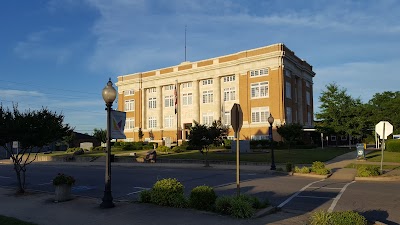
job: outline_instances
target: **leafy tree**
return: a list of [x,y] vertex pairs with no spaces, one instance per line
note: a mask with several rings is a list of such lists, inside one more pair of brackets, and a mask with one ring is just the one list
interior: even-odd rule
[[71,132],[71,134],[64,137],[63,138],[63,142],[61,143],[65,143],[67,146],[67,148],[69,148],[71,144],[75,139],[75,133]]
[[369,111],[368,123],[369,121],[370,128],[374,130],[374,126],[381,121],[389,121],[393,126],[394,130],[394,134],[400,133],[400,114],[399,110],[400,106],[400,91],[394,92],[387,91],[382,93],[376,93],[368,103],[367,108],[368,113]]
[[205,167],[209,167],[208,157],[208,153],[211,146],[212,145],[216,146],[220,146],[223,142],[223,137],[227,135],[227,130],[222,124],[220,120],[213,122],[211,126],[206,126],[208,125],[201,124],[194,120],[195,125],[191,127],[191,130],[189,136],[189,146],[196,148],[199,148],[201,153],[205,156]]
[[[26,170],[27,170],[26,166],[36,160],[38,152],[45,146],[55,141],[61,140],[64,137],[69,135],[72,131],[68,124],[63,124],[64,116],[51,111],[45,108],[39,110],[20,112],[15,105],[12,110],[6,109],[0,104],[0,144],[11,156],[14,165],[14,169],[16,173],[18,185],[17,193],[25,193]],[[18,154],[14,154],[10,144],[13,141],[19,141],[20,145],[20,150]]]
[[106,137],[107,133],[107,130],[99,129],[95,128],[93,132],[93,134],[94,138],[100,142],[101,143],[106,143],[107,139]]
[[301,124],[297,123],[294,123],[290,124],[285,124],[277,128],[277,132],[281,135],[288,144],[288,149],[290,150],[291,145],[301,138],[303,137],[303,127]]
[[336,134],[345,135],[345,134],[354,136],[357,135],[361,135],[365,129],[365,120],[360,116],[363,112],[363,105],[359,99],[354,99],[346,93],[346,89],[341,89],[336,83],[326,85],[327,90],[322,92],[322,94],[319,99],[321,103],[320,112],[316,114],[317,119],[321,120],[319,125],[327,129],[332,131]]

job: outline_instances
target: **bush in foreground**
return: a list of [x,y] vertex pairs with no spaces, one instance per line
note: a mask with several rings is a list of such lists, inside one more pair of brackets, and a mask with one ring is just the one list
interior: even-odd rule
[[226,196],[218,197],[216,201],[216,211],[219,213],[226,215],[230,215],[236,218],[249,218],[253,216],[256,210],[256,209],[260,209],[265,207],[269,205],[268,200],[263,203],[260,202],[259,199],[253,196],[245,195],[240,195],[239,197],[237,196]]
[[350,225],[348,224],[355,225],[367,225],[367,221],[365,217],[356,212],[352,211],[348,211],[334,212],[330,213],[326,211],[318,211],[314,213],[313,213],[310,218],[310,224],[313,225]]
[[156,182],[152,188],[150,193],[151,199],[151,203],[164,206],[181,207],[186,204],[184,196],[184,186],[176,179],[170,178],[166,178],[168,179],[163,179]]
[[366,177],[375,176],[379,176],[380,174],[379,168],[375,166],[367,166],[364,165],[357,167],[357,177]]
[[189,203],[190,207],[201,210],[206,210],[210,211],[213,210],[217,196],[214,191],[212,187],[206,186],[200,186],[193,188],[190,194],[189,201]]

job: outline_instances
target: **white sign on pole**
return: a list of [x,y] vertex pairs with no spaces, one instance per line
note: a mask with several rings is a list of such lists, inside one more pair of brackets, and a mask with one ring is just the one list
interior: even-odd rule
[[124,129],[126,120],[126,113],[124,112],[113,110],[111,110],[111,129],[110,127],[111,133],[111,138],[116,139],[125,139],[126,137],[124,133]]
[[17,141],[13,141],[13,148],[18,148],[19,146],[19,142]]
[[376,133],[380,136],[380,139],[387,139],[388,136],[393,133],[393,126],[387,121],[380,121],[377,125],[376,123],[375,129]]

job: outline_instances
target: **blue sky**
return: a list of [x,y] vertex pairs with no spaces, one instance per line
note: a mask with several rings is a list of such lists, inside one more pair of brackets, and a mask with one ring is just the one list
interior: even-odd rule
[[399,90],[400,78],[397,68],[400,64],[400,0],[361,0],[357,1],[337,0],[274,0],[114,0],[3,0],[0,9],[0,24],[2,29],[0,37],[0,101],[5,107],[17,102],[20,109],[39,109],[43,106],[65,115],[65,119],[76,131],[91,134],[94,128],[104,128],[106,119],[101,91],[110,76],[115,83],[118,75],[140,72],[180,64],[184,59],[184,32],[187,25],[187,61],[195,61],[282,42],[313,66],[316,75],[314,79],[314,91],[315,111],[319,108],[318,98],[327,84],[335,82],[354,97],[359,97],[365,102],[378,92]]

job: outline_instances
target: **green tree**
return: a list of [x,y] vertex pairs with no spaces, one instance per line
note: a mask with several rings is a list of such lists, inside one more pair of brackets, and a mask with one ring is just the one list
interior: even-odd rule
[[[11,156],[14,165],[14,169],[16,173],[18,186],[17,193],[25,193],[25,186],[27,165],[36,160],[38,152],[42,150],[44,146],[56,141],[60,141],[64,137],[69,135],[72,131],[68,124],[63,124],[64,116],[51,111],[45,108],[39,110],[20,112],[15,105],[12,110],[6,109],[0,104],[0,144]],[[18,153],[14,154],[13,150],[10,146],[11,141],[19,141],[20,145],[20,149]]]
[[206,126],[208,125],[201,124],[194,120],[195,125],[191,127],[191,130],[189,136],[189,146],[195,148],[199,148],[200,152],[205,156],[205,167],[209,167],[208,157],[208,153],[211,146],[212,145],[216,146],[220,146],[223,142],[223,137],[225,137],[227,133],[227,129],[222,125],[221,121],[218,120],[213,122],[211,126]]
[[394,92],[387,91],[382,93],[376,93],[368,103],[368,107],[369,117],[368,117],[371,129],[374,129],[374,126],[381,121],[389,121],[393,126],[394,130],[394,134],[400,133],[400,114],[399,110],[400,106],[400,91]]
[[288,143],[288,149],[290,150],[291,145],[303,137],[303,127],[301,124],[297,123],[294,123],[290,124],[285,124],[277,128],[277,132],[284,138],[284,141]]
[[324,128],[332,131],[336,134],[341,135],[362,135],[363,131],[365,128],[365,119],[361,116],[364,112],[363,109],[363,105],[359,99],[354,99],[349,95],[347,94],[346,89],[340,88],[336,83],[326,85],[327,90],[323,91],[319,99],[321,103],[320,112],[315,115],[320,121],[319,125]]
[[93,135],[97,141],[98,140],[101,143],[106,143],[107,139],[106,137],[107,133],[107,130],[99,129],[95,128],[93,132]]
[[75,139],[75,133],[71,132],[71,134],[64,137],[63,136],[63,141],[60,143],[63,143],[67,145],[67,147],[68,149]]

